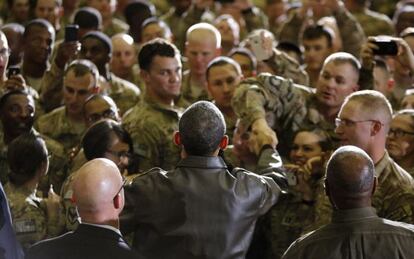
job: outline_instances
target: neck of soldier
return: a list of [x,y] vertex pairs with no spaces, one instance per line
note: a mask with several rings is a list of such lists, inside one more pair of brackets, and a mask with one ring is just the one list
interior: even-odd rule
[[205,89],[207,88],[207,82],[206,75],[204,73],[202,74],[191,73],[190,76],[190,82],[193,86],[194,85],[201,87]]
[[377,139],[378,140],[373,140],[371,144],[364,150],[370,157],[375,165],[384,157],[385,153],[385,138],[384,141]]
[[74,113],[66,112],[67,115],[69,120],[76,123],[84,123],[84,117],[82,112],[78,113]]
[[340,107],[336,107],[328,106],[319,102],[317,104],[317,109],[319,113],[323,116],[326,121],[331,123],[334,124],[335,120],[340,109]]
[[7,81],[6,72],[5,72],[1,75],[0,80],[0,89],[3,89],[5,82]]
[[111,75],[109,67],[109,64],[108,63],[106,64],[102,67],[98,67],[99,73],[101,76],[105,78],[105,80],[109,82],[110,78],[111,80]]
[[[158,94],[154,91],[153,87],[147,85],[146,90],[146,94],[156,103],[161,103],[161,104],[173,107],[175,106],[175,97],[170,95],[166,96],[162,96]],[[155,87],[157,87],[156,85]]]
[[41,64],[37,63],[34,62],[26,58],[24,58],[22,67],[23,66],[22,70],[24,71],[24,74],[30,77],[37,78],[41,78],[47,68],[47,62]]

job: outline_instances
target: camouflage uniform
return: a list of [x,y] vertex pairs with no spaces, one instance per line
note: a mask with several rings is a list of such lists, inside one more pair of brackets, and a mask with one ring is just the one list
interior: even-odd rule
[[[112,73],[110,73],[110,78],[108,82],[102,77],[100,77],[99,84],[105,93],[109,95],[115,102],[122,113],[126,111],[133,106],[139,101],[140,91],[138,87],[131,83],[116,76]],[[43,106],[46,111],[50,111],[62,105],[63,103],[63,91],[62,93],[64,71],[61,69],[53,62],[50,70],[46,71],[42,79],[41,88],[41,99]]]
[[63,105],[62,107],[56,109],[51,112],[41,116],[36,122],[36,127],[40,132],[57,141],[64,146],[65,150],[69,150],[74,147],[76,147],[79,143],[83,133],[85,131],[85,127],[84,123],[75,123],[68,118],[66,114],[66,109]]
[[65,229],[68,231],[72,231],[76,229],[80,223],[80,217],[77,210],[76,205],[74,204],[72,196],[73,196],[73,192],[72,185],[74,178],[76,174],[72,172],[67,178],[62,186],[62,189],[60,195],[62,199],[62,203],[63,207],[65,222]]
[[48,238],[60,235],[63,231],[64,224],[62,212],[61,208],[52,215],[48,215],[45,202],[40,198],[36,196],[36,189],[32,190],[25,187],[17,187],[9,183],[6,184],[4,189],[8,199],[13,221],[13,226],[15,230],[17,238],[24,248],[26,249],[31,245],[46,238]]
[[[414,181],[412,177],[389,157],[388,152],[385,152],[384,156],[375,166],[375,174],[378,180],[377,187],[372,198],[372,205],[376,210],[379,217],[391,220],[404,222],[412,224],[414,221],[413,215],[414,203]],[[322,180],[317,191],[315,210],[315,223],[307,230],[311,231],[330,222],[332,212],[332,208],[328,198],[325,194],[323,189]]]
[[[42,177],[39,183],[38,190],[46,194],[49,190],[50,185],[52,184],[56,192],[60,191],[61,186],[66,177],[67,169],[67,158],[65,154],[63,146],[57,142],[50,138],[44,135],[40,134],[34,129],[32,129],[32,133],[36,135],[40,135],[44,140],[49,153],[51,156],[49,160],[49,169],[48,174]],[[7,146],[4,142],[4,135],[3,131],[0,131],[0,181],[4,184],[8,182],[8,177],[10,170],[8,165],[7,154]]]
[[192,85],[191,82],[191,75],[189,70],[188,70],[183,73],[181,92],[183,98],[190,103],[193,103],[197,101],[204,100],[211,100],[211,98],[208,93],[207,89],[200,86]]
[[274,49],[273,52],[273,56],[269,59],[264,62],[274,71],[274,74],[283,77],[287,79],[291,79],[294,83],[304,85],[309,85],[309,78],[307,73],[296,61],[286,54],[278,50]]
[[357,20],[360,24],[363,29],[366,36],[389,35],[394,35],[395,33],[394,25],[389,17],[383,14],[369,10],[369,9],[365,8],[365,9],[359,12],[352,12],[352,14]]
[[[360,25],[357,21],[352,15],[345,7],[341,7],[333,16],[336,20],[342,41],[342,45],[343,51],[353,54],[355,57],[359,57],[360,53],[361,47],[365,41],[365,35],[363,30]],[[302,34],[297,31],[303,31],[305,24],[305,19],[299,16],[297,12],[295,12],[282,27],[279,35],[279,39],[284,41],[288,41],[294,43],[299,46],[300,44],[299,40],[299,36]]]
[[265,118],[270,126],[277,134],[279,141],[278,150],[283,155],[287,154],[288,145],[292,142],[295,132],[304,127],[311,125],[316,126],[326,131],[334,140],[338,138],[334,132],[335,126],[333,122],[328,122],[318,110],[317,105],[317,101],[312,89],[302,86],[293,84],[292,80],[287,80],[281,77],[275,76],[268,74],[261,74],[255,79],[248,79],[242,82],[236,90],[232,100],[232,106],[238,117],[244,120],[244,125],[250,125],[258,119]]
[[146,94],[144,100],[131,109],[123,118],[123,127],[130,133],[134,146],[134,150],[139,156],[144,158],[140,162],[140,169],[147,170],[153,167],[160,167],[166,170],[172,169],[180,158],[180,148],[173,143],[173,133],[178,130],[178,122],[184,110],[178,102],[178,106],[173,107],[158,103]]

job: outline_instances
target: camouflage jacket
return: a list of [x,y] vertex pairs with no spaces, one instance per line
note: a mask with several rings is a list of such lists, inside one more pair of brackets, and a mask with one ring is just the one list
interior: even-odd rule
[[140,162],[140,169],[147,170],[153,167],[160,167],[166,170],[172,169],[180,158],[180,148],[173,143],[173,133],[178,130],[178,122],[184,110],[184,109],[178,106],[173,107],[158,103],[146,94],[144,100],[131,109],[123,118],[123,125],[130,134],[134,145],[134,152],[144,159]]

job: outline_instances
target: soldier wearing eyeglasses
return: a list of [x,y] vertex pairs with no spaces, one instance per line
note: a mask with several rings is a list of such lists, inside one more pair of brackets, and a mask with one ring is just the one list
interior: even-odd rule
[[[384,95],[378,92],[370,90],[365,90],[354,93],[347,97],[338,114],[336,132],[340,138],[342,145],[354,145],[364,150],[370,157],[373,161],[375,166],[375,174],[378,180],[377,189],[373,195],[372,204],[380,217],[392,220],[413,223],[414,189],[414,179],[390,157],[386,147],[386,139],[389,132],[392,118],[392,109],[390,104]],[[316,201],[316,222],[311,228],[313,229],[324,224],[329,223],[332,209],[328,199],[325,195],[319,195]],[[396,126],[391,126],[394,131]],[[319,191],[323,193],[323,188]]]

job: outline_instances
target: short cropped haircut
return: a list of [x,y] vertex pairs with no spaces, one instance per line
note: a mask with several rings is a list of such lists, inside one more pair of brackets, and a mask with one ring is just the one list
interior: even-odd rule
[[[192,34],[198,31],[203,31],[208,32],[214,37],[216,44],[216,48],[221,48],[221,35],[217,28],[212,25],[208,23],[202,22],[203,23],[198,23],[193,25],[187,30],[186,35],[186,42],[190,41],[192,38]],[[204,39],[196,39],[201,41]]]
[[179,122],[179,130],[181,137],[181,141],[185,151],[190,155],[201,156],[208,156],[213,154],[217,149],[226,131],[226,127],[223,115],[217,107],[213,103],[205,101],[200,101],[193,104],[185,110]]
[[241,76],[242,74],[242,72],[239,64],[234,60],[228,57],[224,56],[220,56],[215,58],[211,61],[210,61],[207,67],[206,74],[207,80],[209,76],[209,72],[211,68],[220,66],[229,65],[233,66],[237,74]]
[[91,160],[97,158],[102,158],[109,149],[112,142],[113,141],[112,134],[114,134],[123,142],[129,145],[129,148],[132,152],[133,148],[132,140],[128,132],[119,123],[112,120],[106,119],[98,122],[94,124],[88,129],[83,137],[81,142],[84,153],[87,160]]
[[310,25],[305,28],[305,29],[302,36],[302,42],[305,40],[314,40],[319,39],[323,37],[327,40],[328,46],[328,47],[332,47],[333,43],[333,34],[329,29],[324,26],[320,25]]
[[39,18],[30,21],[26,24],[25,29],[23,36],[23,38],[26,38],[33,27],[39,27],[43,28],[47,30],[51,33],[53,41],[55,40],[55,30],[53,26],[48,21],[44,19]]
[[374,119],[379,121],[384,124],[387,129],[389,128],[389,125],[392,119],[392,107],[390,103],[386,97],[381,93],[377,91],[373,90],[362,90],[353,93],[346,97],[343,106],[347,105],[350,101],[357,102],[360,106],[359,111],[371,117],[368,119]]
[[17,186],[21,186],[35,177],[37,171],[43,163],[47,162],[48,158],[48,153],[46,145],[43,139],[38,135],[32,132],[28,132],[21,135],[15,139],[9,144],[8,148],[7,157],[10,169],[10,173],[9,178],[11,183]]
[[74,23],[78,25],[81,28],[92,29],[97,30],[101,28],[102,26],[102,17],[99,11],[94,8],[90,7],[83,7],[76,11],[76,13],[74,19]]
[[22,95],[27,96],[33,99],[33,98],[26,90],[22,90],[16,89],[17,90],[13,90],[7,91],[1,95],[0,100],[0,113],[2,112],[5,105],[10,97],[16,95]]
[[95,81],[94,87],[98,86],[99,72],[95,64],[89,60],[83,59],[77,59],[73,61],[65,68],[64,75],[65,76],[67,75],[69,71],[73,71],[74,75],[77,77],[82,77],[87,74],[90,73],[93,77]]
[[319,140],[318,144],[320,145],[321,149],[323,152],[330,151],[333,149],[333,143],[331,138],[327,132],[318,127],[314,126],[310,126],[308,127],[304,127],[300,129],[295,133],[295,138],[299,133],[304,132],[309,132],[314,134],[318,136],[320,140]]
[[147,13],[148,16],[154,16],[156,15],[156,11],[155,7],[150,1],[140,0],[131,0],[127,5],[124,10],[124,16],[128,24],[130,24],[134,21],[132,20],[137,18],[136,15],[138,13],[142,14]]
[[144,44],[139,52],[138,57],[138,63],[141,70],[149,71],[150,67],[155,56],[168,57],[173,58],[180,55],[179,51],[175,45],[163,39],[157,38]]
[[[348,197],[358,197],[358,194],[366,192],[371,190],[374,182],[375,168],[373,162],[366,152],[359,148],[354,146],[344,146],[337,149],[332,155],[327,164],[327,177],[331,191],[339,190]],[[352,176],[348,173],[352,170]]]
[[335,65],[350,64],[353,69],[357,77],[356,80],[358,84],[358,82],[360,73],[361,65],[359,61],[352,54],[345,52],[335,52],[327,57],[324,62],[323,64],[323,68],[329,63],[333,62]]

